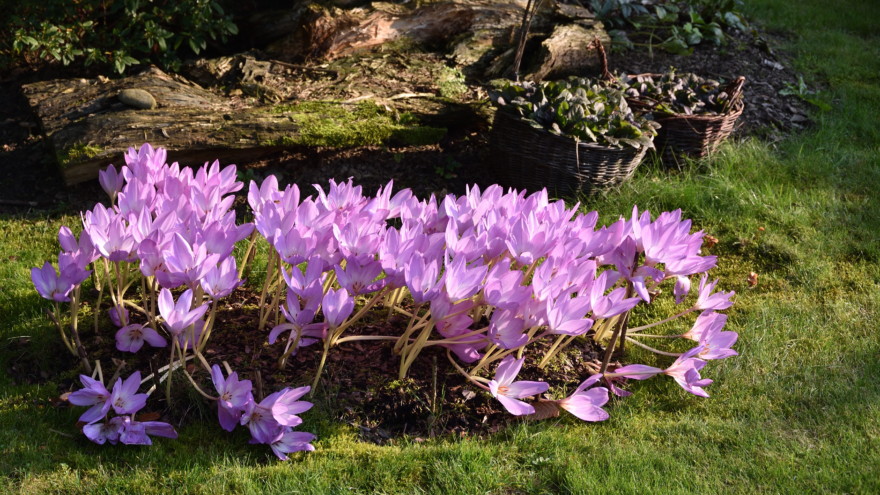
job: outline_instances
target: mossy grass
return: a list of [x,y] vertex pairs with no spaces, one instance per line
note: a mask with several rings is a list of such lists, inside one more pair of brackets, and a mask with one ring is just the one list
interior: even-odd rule
[[[54,407],[48,400],[59,393],[57,382],[30,384],[0,372],[0,492],[41,493],[710,493],[875,493],[880,491],[880,359],[880,214],[880,132],[876,117],[880,111],[880,53],[874,20],[880,18],[880,4],[846,0],[834,4],[819,1],[747,0],[744,9],[773,29],[792,32],[785,48],[796,55],[795,65],[833,110],[814,113],[817,127],[773,145],[754,139],[730,143],[712,158],[672,172],[651,165],[639,169],[634,180],[584,205],[600,211],[604,223],[629,214],[633,204],[656,213],[677,208],[720,242],[707,252],[720,256],[714,273],[725,289],[738,291],[727,327],[740,333],[737,357],[708,365],[705,374],[715,380],[708,400],[688,395],[669,380],[651,380],[631,385],[634,396],[609,404],[610,420],[589,425],[568,417],[537,423],[517,423],[488,438],[403,439],[381,447],[359,440],[356,428],[339,422],[318,408],[305,414],[303,429],[317,434],[316,451],[281,464],[264,447],[247,445],[245,431],[225,435],[214,421],[188,421],[175,442],[159,438],[153,447],[94,446],[73,426],[81,410]],[[51,354],[54,331],[41,312],[46,306],[30,285],[29,268],[55,256],[57,227],[79,223],[74,211],[65,215],[0,217],[0,369],[10,370],[32,346]],[[749,287],[748,273],[758,273],[758,285]],[[18,336],[31,336],[30,344],[19,344]]]
[[411,113],[397,113],[368,100],[350,104],[339,102],[320,101],[299,103],[292,105],[280,105],[273,108],[273,112],[286,114],[299,125],[298,134],[282,138],[275,144],[289,146],[317,146],[339,148],[359,146],[400,145],[418,146],[437,143],[446,133],[447,129],[423,125]]

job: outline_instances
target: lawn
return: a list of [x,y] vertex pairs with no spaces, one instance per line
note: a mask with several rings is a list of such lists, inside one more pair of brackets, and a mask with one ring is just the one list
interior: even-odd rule
[[[581,493],[856,492],[880,492],[880,248],[880,119],[880,4],[856,0],[821,1],[746,0],[744,9],[767,29],[785,35],[784,49],[794,54],[794,65],[832,110],[815,112],[816,127],[773,144],[751,139],[729,144],[708,162],[674,173],[646,166],[619,191],[589,200],[585,207],[600,211],[604,222],[629,213],[634,203],[655,213],[678,208],[699,227],[718,238],[719,266],[714,271],[724,289],[738,291],[727,328],[739,332],[738,357],[708,364],[707,375],[716,380],[707,399],[691,396],[667,379],[637,383],[632,397],[609,404],[610,420],[588,425],[568,417],[537,423],[517,423],[486,439],[403,441],[387,447],[359,441],[356,429],[311,411],[300,429],[317,433],[316,450],[279,463],[266,448],[247,445],[246,433],[223,435],[214,421],[191,421],[174,441],[159,439],[153,447],[97,446],[78,434],[74,425],[81,411],[52,407],[50,399],[58,395],[58,384],[16,385],[4,372],[0,382],[0,492],[45,493]],[[39,354],[39,348],[59,349],[55,332],[41,313],[47,306],[30,284],[29,270],[55,255],[57,227],[78,222],[77,211],[0,218],[0,370],[30,360],[55,373],[53,357]],[[757,272],[759,284],[749,287],[748,273]]]

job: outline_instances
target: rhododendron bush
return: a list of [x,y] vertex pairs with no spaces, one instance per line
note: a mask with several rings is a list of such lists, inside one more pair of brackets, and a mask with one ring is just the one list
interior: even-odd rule
[[[530,194],[493,185],[483,189],[473,186],[462,196],[420,199],[407,190],[393,191],[391,182],[370,197],[351,181],[315,187],[315,194],[307,196],[294,184],[281,189],[274,176],[248,186],[247,197],[254,223],[236,224],[233,193],[244,189],[233,166],[207,165],[197,170],[165,164],[166,152],[146,145],[128,151],[121,171],[110,167],[99,176],[113,206],[98,205],[82,214],[83,230],[78,239],[67,226],[58,233],[62,249],[56,268],[49,262],[31,272],[39,294],[55,303],[51,313],[65,345],[81,362],[83,388],[69,395],[72,404],[91,407],[80,417],[86,437],[99,443],[149,444],[151,436],[176,437],[171,424],[138,420],[136,413],[161,383],[170,399],[171,376],[179,374],[207,400],[215,402],[220,426],[227,431],[246,425],[255,443],[268,444],[281,459],[292,452],[312,449],[313,434],[294,430],[312,404],[300,399],[317,388],[329,353],[349,342],[375,340],[392,347],[399,360],[399,379],[413,367],[427,365],[418,357],[427,347],[443,347],[451,365],[475,387],[486,390],[512,415],[536,417],[535,400],[555,411],[564,410],[585,421],[604,421],[609,394],[628,395],[624,383],[667,374],[689,393],[705,397],[711,380],[700,376],[707,361],[732,356],[737,333],[722,330],[733,292],[716,291],[706,272],[716,265],[716,257],[701,255],[703,236],[677,211],[652,215],[634,208],[631,216],[600,227],[597,212],[583,213],[561,201],[550,201],[545,190]],[[289,357],[305,346],[316,346],[322,355],[311,384],[278,390],[263,398],[250,379],[242,379],[226,362],[210,363],[205,352],[212,334],[225,331],[217,309],[242,283],[261,238],[271,245],[259,297],[257,329],[271,346],[281,346],[279,368],[289,366]],[[115,339],[119,352],[136,353],[146,346],[166,348],[169,363],[146,378],[135,372],[106,389],[99,363],[93,368],[81,340],[78,319],[82,283],[91,276],[97,290],[96,308],[106,309],[117,328]],[[526,361],[545,370],[564,349],[579,339],[592,339],[605,350],[579,386],[566,396],[545,382],[517,379]],[[366,315],[381,318],[394,313],[406,316],[406,328],[393,335],[367,335],[351,332]],[[638,326],[628,324],[633,310],[666,297],[679,309],[667,318]],[[627,344],[660,354],[666,368],[613,360]],[[660,325],[679,328],[677,335],[645,332]],[[245,262],[232,256],[237,244]]]

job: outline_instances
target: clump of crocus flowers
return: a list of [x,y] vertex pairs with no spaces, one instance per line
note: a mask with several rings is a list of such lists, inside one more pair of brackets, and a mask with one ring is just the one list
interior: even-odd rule
[[[242,189],[234,166],[206,165],[196,171],[165,163],[165,151],[146,146],[128,151],[121,172],[112,167],[101,173],[101,184],[111,197],[111,208],[99,204],[83,214],[83,232],[78,240],[66,226],[60,233],[59,272],[50,264],[32,270],[33,281],[41,295],[56,304],[52,314],[67,348],[91,369],[78,334],[77,316],[81,283],[92,275],[100,300],[107,293],[111,320],[117,325],[116,344],[121,352],[136,352],[146,345],[169,348],[169,362],[158,379],[170,385],[172,372],[179,372],[207,399],[216,401],[221,428],[231,431],[239,424],[249,427],[253,442],[268,444],[281,459],[291,452],[312,449],[313,434],[293,431],[311,404],[298,399],[318,386],[329,352],[350,341],[388,341],[400,360],[399,377],[405,377],[425,347],[444,347],[450,363],[473,384],[494,396],[511,415],[526,416],[536,413],[529,399],[552,393],[547,382],[516,380],[527,359],[543,369],[576,339],[591,338],[606,348],[601,361],[568,397],[541,401],[586,421],[604,421],[609,393],[628,395],[622,382],[668,375],[689,392],[704,397],[711,380],[700,375],[707,361],[732,356],[737,333],[723,330],[733,292],[716,291],[706,272],[716,265],[715,257],[701,254],[704,233],[694,231],[678,210],[656,216],[633,207],[632,216],[598,227],[598,212],[582,213],[560,201],[550,201],[546,190],[530,194],[497,186],[472,187],[462,196],[420,199],[406,189],[395,193],[391,181],[370,197],[352,182],[330,182],[327,190],[315,184],[315,195],[304,197],[296,184],[281,188],[274,176],[248,186],[247,201],[254,214],[254,223],[236,224],[232,209],[233,193]],[[259,300],[259,330],[265,332],[269,344],[282,346],[279,368],[301,347],[320,344],[322,356],[311,387],[285,388],[256,401],[250,380],[240,380],[236,372],[208,362],[203,353],[217,322],[218,303],[240,285],[261,238],[271,246]],[[133,413],[124,408],[100,426],[91,427],[107,415],[106,402],[88,402],[106,390],[91,377],[83,376],[84,389],[71,395],[71,402],[93,406],[88,412],[89,439],[119,439]],[[379,310],[408,317],[406,329],[395,335],[352,335],[347,331],[368,313]],[[632,327],[629,319],[635,307],[652,303],[666,291],[680,311],[659,321]],[[611,358],[627,344],[666,356],[672,363],[666,368],[638,364],[616,365]],[[210,374],[216,394],[205,392],[183,364],[191,360]],[[660,325],[678,326],[677,334],[645,332]],[[70,303],[70,326],[62,325],[61,303]],[[242,264],[231,253],[240,242],[244,252]],[[148,425],[155,436],[174,431]],[[690,313],[699,313],[693,323],[680,324]],[[661,350],[645,342],[671,342]],[[137,312],[144,323],[132,323],[131,312]]]

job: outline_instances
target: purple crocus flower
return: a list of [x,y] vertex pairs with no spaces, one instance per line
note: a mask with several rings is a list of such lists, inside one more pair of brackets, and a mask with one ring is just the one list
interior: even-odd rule
[[700,351],[696,354],[702,359],[725,359],[725,358],[738,355],[736,351],[730,348],[738,338],[738,333],[730,331],[720,331],[718,327],[713,327],[711,331],[704,333],[699,343]]
[[163,347],[167,346],[167,341],[155,330],[140,324],[131,324],[121,328],[115,333],[116,347],[119,351],[135,353],[140,350],[145,342],[150,344],[153,347]]
[[119,431],[119,441],[124,444],[129,445],[152,445],[152,441],[149,435],[158,436],[169,438],[177,438],[177,433],[169,423],[154,421],[140,422],[133,419],[129,416],[117,416],[110,421],[115,421],[120,424]]
[[710,379],[701,379],[698,371],[705,366],[706,361],[693,357],[704,348],[696,347],[678,357],[674,363],[665,370],[650,366],[638,364],[629,365],[615,369],[612,374],[635,380],[643,380],[661,373],[673,377],[680,386],[690,393],[703,397],[709,397],[703,388],[714,382]]
[[266,404],[268,397],[258,404],[254,401],[250,401],[246,403],[246,408],[241,417],[240,423],[247,426],[250,431],[252,438],[252,442],[267,444],[271,444],[279,440],[286,429],[273,417],[271,410],[271,404]]
[[585,421],[603,421],[609,418],[609,414],[600,407],[609,401],[608,389],[604,387],[600,387],[590,388],[602,378],[602,375],[595,374],[580,384],[574,392],[567,398],[558,401],[559,406],[577,417]]
[[247,404],[253,401],[252,390],[252,382],[248,380],[239,380],[237,372],[233,372],[225,380],[219,366],[213,364],[211,374],[213,383],[219,395],[218,404],[218,418],[222,428],[228,431],[232,431],[240,420],[243,412],[247,408]]
[[700,282],[698,299],[695,305],[696,308],[702,310],[721,310],[729,308],[733,303],[730,299],[735,293],[734,291],[724,292],[720,292],[711,294],[719,280],[707,284],[708,274],[704,274]]
[[641,298],[625,298],[625,289],[621,287],[613,290],[609,295],[604,295],[607,285],[607,279],[609,275],[609,271],[605,271],[593,282],[590,297],[593,314],[596,318],[608,318],[628,311],[638,304]]
[[63,274],[59,275],[51,263],[47,261],[42,268],[31,268],[31,277],[36,289],[41,296],[46,299],[57,302],[70,302],[69,294],[74,286]]
[[309,386],[304,386],[293,389],[287,388],[267,396],[261,404],[269,408],[273,417],[280,425],[290,427],[297,426],[303,422],[297,415],[307,411],[312,408],[313,404],[309,402],[298,400],[311,390]]
[[119,378],[113,387],[109,402],[116,413],[120,415],[129,414],[134,414],[146,405],[148,394],[138,394],[137,391],[141,382],[140,371],[135,371],[126,379]]
[[208,308],[207,304],[203,304],[191,310],[193,295],[191,288],[181,294],[176,303],[174,301],[170,290],[163,288],[160,292],[158,303],[159,310],[170,333],[176,336],[180,334],[204,315]]
[[124,427],[124,417],[118,416],[105,422],[93,423],[83,426],[82,430],[86,437],[93,442],[102,445],[108,442],[114,445],[118,443]]
[[244,282],[238,278],[235,259],[232,257],[228,257],[215,266],[208,270],[200,282],[203,289],[210,297],[216,300],[227,296],[236,288]]
[[571,298],[568,293],[564,293],[554,301],[547,301],[546,310],[548,325],[550,333],[575,336],[584,334],[593,326],[593,320],[585,317],[590,308],[591,302],[589,298],[585,296]]
[[698,342],[702,341],[704,336],[720,330],[726,325],[727,315],[721,313],[717,313],[711,310],[707,310],[699,315],[691,329],[680,336]]
[[113,203],[117,195],[123,188],[125,180],[122,174],[119,174],[114,166],[110,165],[106,169],[99,171],[99,181],[102,188],[108,195]]
[[536,411],[533,406],[517,399],[543,393],[549,389],[549,383],[533,381],[514,381],[526,358],[516,359],[512,356],[508,355],[501,361],[496,370],[495,378],[488,383],[491,394],[500,401],[507,411],[514,415],[523,415],[532,414]]
[[345,289],[334,290],[331,288],[323,298],[322,307],[327,325],[332,329],[338,328],[349,316],[352,312],[354,307],[354,300]]
[[85,375],[79,375],[84,388],[71,393],[68,398],[69,402],[78,406],[93,406],[80,416],[79,421],[87,423],[92,423],[106,416],[111,406],[110,398],[111,394],[102,383]]
[[270,444],[271,449],[280,460],[288,460],[287,454],[300,451],[313,451],[314,449],[310,442],[314,441],[316,437],[314,434],[306,432],[298,432],[290,430],[284,432],[280,438]]
[[486,265],[473,264],[468,267],[464,256],[459,256],[450,263],[446,262],[447,268],[447,272],[445,276],[445,286],[448,297],[452,302],[472,297],[481,289],[483,281],[486,276],[488,269]]
[[108,311],[108,315],[111,321],[114,325],[118,327],[122,327],[127,325],[129,320],[129,311],[125,307],[120,305],[121,306],[112,306]]

